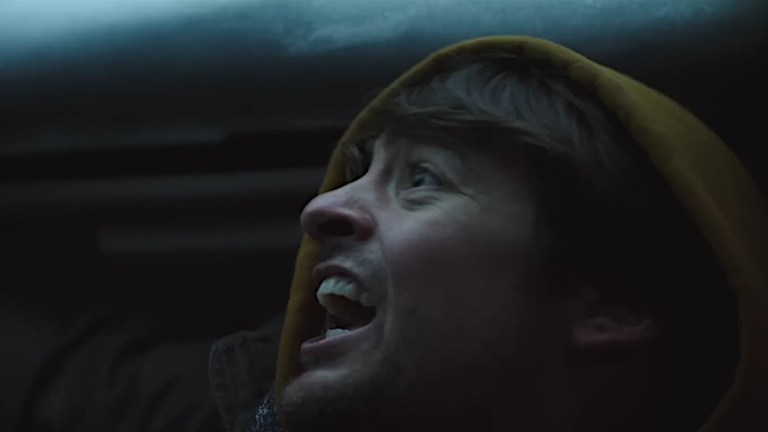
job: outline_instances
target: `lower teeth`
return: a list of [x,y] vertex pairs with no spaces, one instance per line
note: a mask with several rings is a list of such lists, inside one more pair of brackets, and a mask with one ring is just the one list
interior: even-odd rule
[[340,336],[347,333],[351,332],[351,330],[344,329],[340,328],[335,328],[337,329],[330,329],[326,331],[325,338],[328,339]]

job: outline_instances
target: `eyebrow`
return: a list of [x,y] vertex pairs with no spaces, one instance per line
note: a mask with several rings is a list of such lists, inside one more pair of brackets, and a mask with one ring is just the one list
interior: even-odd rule
[[402,139],[410,140],[423,146],[439,148],[443,150],[458,162],[459,167],[466,171],[469,167],[467,162],[468,156],[468,144],[448,134],[436,133],[412,132],[407,135],[401,135]]
[[371,162],[373,154],[373,147],[378,139],[384,139],[386,142],[391,143],[396,140],[409,140],[416,145],[436,147],[444,150],[458,162],[459,167],[463,170],[468,169],[467,158],[467,154],[463,149],[468,145],[449,135],[445,135],[412,131],[405,133],[400,132],[390,133],[383,133],[341,143],[342,149],[344,156],[344,167],[345,171],[349,172],[353,169],[360,169],[361,165]]

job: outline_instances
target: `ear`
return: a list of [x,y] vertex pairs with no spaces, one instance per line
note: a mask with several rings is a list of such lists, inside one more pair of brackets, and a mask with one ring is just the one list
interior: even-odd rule
[[659,331],[658,324],[652,314],[620,300],[608,299],[600,295],[600,291],[590,288],[579,290],[574,307],[574,317],[571,335],[572,343],[577,349],[591,351],[599,351],[615,349],[638,348],[646,346],[655,340]]

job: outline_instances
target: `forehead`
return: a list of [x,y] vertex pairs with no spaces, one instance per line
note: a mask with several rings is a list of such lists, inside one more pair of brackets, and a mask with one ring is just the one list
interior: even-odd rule
[[407,153],[411,151],[427,152],[432,151],[452,156],[463,162],[473,154],[477,152],[457,138],[443,134],[421,131],[396,131],[388,130],[378,134],[342,144],[345,155],[356,159],[362,156],[369,159],[378,153]]
[[449,157],[464,168],[474,170],[498,170],[521,173],[526,169],[525,158],[520,146],[512,136],[506,143],[481,137],[472,137],[468,135],[454,136],[447,132],[437,132],[426,130],[388,130],[383,132],[343,144],[345,156],[345,164],[355,164],[361,161],[370,162],[375,154],[383,152],[390,153],[394,151],[404,154],[417,151],[419,155],[439,154]]

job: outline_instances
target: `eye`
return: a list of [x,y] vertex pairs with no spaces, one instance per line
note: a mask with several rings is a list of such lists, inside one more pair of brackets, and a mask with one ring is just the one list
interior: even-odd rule
[[415,165],[411,170],[410,187],[415,188],[432,188],[441,186],[442,182],[436,174],[423,165]]

